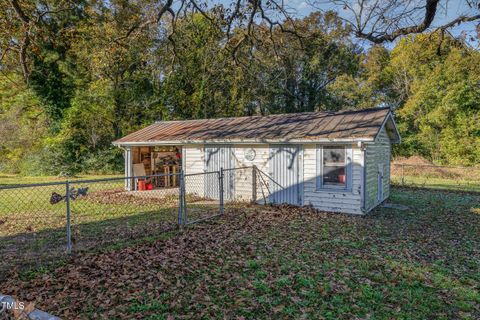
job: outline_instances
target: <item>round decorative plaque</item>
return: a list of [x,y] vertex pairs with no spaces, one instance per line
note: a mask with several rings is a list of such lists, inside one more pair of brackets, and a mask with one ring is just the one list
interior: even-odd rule
[[249,161],[253,161],[255,159],[256,155],[256,153],[254,149],[250,148],[245,151],[245,159]]

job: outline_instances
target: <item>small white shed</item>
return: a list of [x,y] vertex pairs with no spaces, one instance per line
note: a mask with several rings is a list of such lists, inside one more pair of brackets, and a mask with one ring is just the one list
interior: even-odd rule
[[[115,141],[114,145],[121,147],[125,150],[125,176],[134,176],[133,169],[136,163],[147,161],[147,174],[155,174],[153,162],[158,152],[177,154],[180,161],[170,168],[169,172],[183,170],[186,174],[250,166],[254,165],[278,184],[274,184],[271,200],[276,203],[287,203],[297,205],[310,205],[324,211],[365,214],[389,197],[390,188],[390,171],[391,143],[400,143],[400,137],[391,111],[386,107],[353,111],[329,112],[317,112],[261,116],[157,122],[147,127]],[[239,184],[233,187],[240,191],[243,185]],[[234,176],[232,184],[238,180]]]

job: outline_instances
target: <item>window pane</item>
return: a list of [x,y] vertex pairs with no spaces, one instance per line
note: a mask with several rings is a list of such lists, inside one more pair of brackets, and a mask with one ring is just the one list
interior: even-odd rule
[[338,165],[341,164],[345,164],[345,148],[343,147],[326,146],[323,150],[323,157],[324,165],[334,164]]
[[345,147],[341,146],[325,146],[323,149],[323,185],[329,185],[346,186],[346,151]]
[[345,185],[346,183],[345,166],[324,166],[323,179],[323,184],[326,185]]

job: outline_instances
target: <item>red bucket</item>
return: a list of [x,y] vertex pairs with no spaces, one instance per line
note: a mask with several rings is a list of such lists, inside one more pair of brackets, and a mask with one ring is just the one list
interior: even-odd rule
[[138,183],[138,189],[139,191],[143,191],[146,190],[146,181],[144,180],[139,180]]

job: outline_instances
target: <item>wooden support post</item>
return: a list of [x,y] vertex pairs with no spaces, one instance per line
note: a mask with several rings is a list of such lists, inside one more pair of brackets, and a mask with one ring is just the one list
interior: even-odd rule
[[177,186],[177,181],[176,170],[176,166],[174,166],[176,165],[172,166],[172,174],[173,174],[172,178],[173,182],[172,186],[175,187]]
[[133,175],[133,162],[132,151],[130,147],[128,147],[124,149],[125,167],[125,178],[129,178],[129,179],[125,179],[125,189],[128,191],[134,190],[135,186],[132,186],[132,179],[130,179]]

